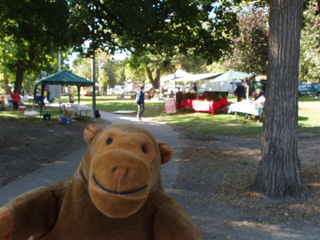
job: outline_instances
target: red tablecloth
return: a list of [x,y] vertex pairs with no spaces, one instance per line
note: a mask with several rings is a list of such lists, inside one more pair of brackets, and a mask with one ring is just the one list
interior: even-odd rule
[[212,114],[214,114],[215,109],[216,109],[228,104],[227,98],[222,98],[218,101],[207,101],[192,99],[183,99],[181,103],[181,108],[185,108],[187,106],[191,107],[194,111],[205,112],[209,112]]

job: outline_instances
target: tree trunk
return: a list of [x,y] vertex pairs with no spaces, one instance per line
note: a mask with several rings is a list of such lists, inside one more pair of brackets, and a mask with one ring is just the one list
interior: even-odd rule
[[149,77],[150,82],[152,85],[154,89],[158,89],[160,85],[159,83],[160,81],[160,73],[162,71],[158,68],[156,68],[156,75],[154,79],[150,68],[148,67],[146,68],[148,79]]
[[21,90],[21,88],[23,80],[25,69],[23,66],[23,62],[20,60],[18,60],[16,64],[17,67],[16,74],[15,88],[14,88],[16,92],[20,94]]
[[301,29],[303,0],[270,0],[270,16],[269,20],[270,26],[268,59],[269,57],[268,76],[266,91],[266,102],[264,107],[262,141],[261,153],[262,157],[256,178],[254,184],[254,189],[265,194],[270,197],[299,196],[303,196],[309,191],[301,176],[301,172],[300,161],[298,157],[298,87],[299,63],[300,33]]

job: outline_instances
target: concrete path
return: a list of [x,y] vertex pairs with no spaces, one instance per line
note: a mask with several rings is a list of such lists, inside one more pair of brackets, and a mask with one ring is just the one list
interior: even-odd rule
[[[0,206],[1,206],[14,198],[25,192],[38,187],[48,185],[62,180],[72,175],[77,167],[87,148],[83,148],[47,166],[37,170],[22,178],[0,188]],[[174,184],[178,175],[178,166],[179,164],[177,160],[180,158],[181,148],[178,136],[171,127],[163,123],[158,122],[148,118],[142,118],[142,121],[137,120],[136,117],[100,111],[101,118],[110,122],[111,123],[131,123],[139,125],[150,131],[159,141],[168,143],[173,148],[173,158],[166,164],[162,166],[162,176],[165,189],[171,189],[173,184]]]

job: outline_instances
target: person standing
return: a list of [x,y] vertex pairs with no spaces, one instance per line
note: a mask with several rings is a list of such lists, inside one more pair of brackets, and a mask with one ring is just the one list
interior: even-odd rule
[[18,110],[18,104],[20,100],[20,96],[14,89],[14,91],[11,96],[13,104],[13,109],[14,111]]
[[144,97],[145,93],[143,92],[144,88],[144,86],[140,86],[140,91],[137,93],[136,98],[136,102],[138,105],[138,110],[137,117],[139,120],[143,120],[141,118],[145,109],[144,101]]
[[237,101],[240,102],[246,98],[246,87],[244,86],[244,82],[241,82],[240,84],[235,91],[235,93],[237,96]]
[[193,82],[192,88],[195,94],[196,92],[197,94],[197,83],[195,82]]
[[183,100],[183,96],[182,91],[181,93],[179,86],[178,89],[176,93],[176,94],[175,98],[176,97],[177,109],[180,113],[181,104],[182,98]]

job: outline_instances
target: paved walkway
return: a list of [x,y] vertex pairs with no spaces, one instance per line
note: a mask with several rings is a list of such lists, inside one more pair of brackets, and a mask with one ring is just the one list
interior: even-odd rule
[[[79,150],[47,166],[37,170],[26,176],[16,181],[6,185],[0,188],[0,206],[23,193],[37,187],[48,185],[62,180],[72,175],[77,167],[87,148],[86,147]],[[168,125],[152,120],[153,119],[142,118],[141,122],[134,117],[125,115],[109,113],[110,112],[100,112],[101,118],[113,123],[131,123],[139,125],[147,129],[160,141],[168,143],[173,148],[173,158],[166,164],[162,166],[162,176],[165,189],[170,189],[175,182],[178,175],[178,162],[175,160],[179,159],[181,153],[178,135]]]

